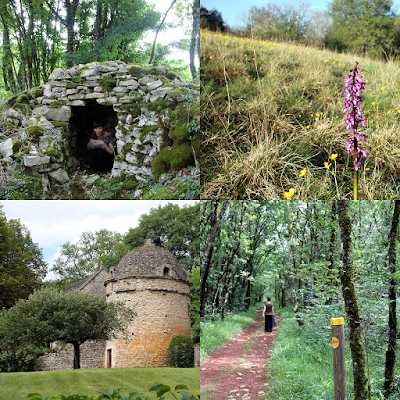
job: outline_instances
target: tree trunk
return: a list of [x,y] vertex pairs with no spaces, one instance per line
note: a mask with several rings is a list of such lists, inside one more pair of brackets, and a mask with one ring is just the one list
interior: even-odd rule
[[394,384],[394,370],[396,358],[396,346],[397,324],[396,309],[397,305],[396,292],[397,284],[395,276],[396,270],[396,244],[399,220],[400,208],[400,200],[396,200],[395,205],[392,222],[392,224],[388,239],[389,245],[388,255],[390,276],[388,297],[389,301],[389,329],[388,346],[386,354],[385,369],[385,379],[384,386],[385,396],[388,397],[393,392]]
[[293,231],[293,223],[291,220],[289,223],[289,231],[288,254],[288,262],[289,278],[291,293],[292,300],[296,319],[300,327],[301,326],[305,323],[301,320],[300,312],[300,308],[296,292],[295,283],[293,276],[292,266],[293,264],[292,243]]
[[163,19],[157,29],[155,37],[153,44],[152,50],[149,62],[149,64],[151,64],[154,56],[155,48],[158,34],[161,29],[164,22],[168,13],[176,2],[178,0],[173,0],[172,4],[171,5],[166,12]]
[[365,355],[361,332],[362,328],[354,285],[353,250],[351,235],[352,225],[350,217],[348,200],[338,200],[338,217],[341,235],[342,248],[340,277],[342,286],[342,292],[345,304],[348,325],[350,330],[349,334],[351,354],[352,354],[354,382],[354,398],[358,400],[370,400],[370,389],[366,372]]
[[74,369],[80,369],[80,346],[78,342],[77,341],[73,341],[72,343],[74,347]]
[[194,0],[192,9],[193,11],[193,24],[191,36],[190,51],[190,68],[193,80],[198,80],[198,72],[194,61],[196,52],[196,48],[199,49],[200,33],[200,0]]
[[[337,212],[336,203],[335,201],[332,201],[331,216],[331,228],[330,243],[328,252],[329,272],[329,285],[332,291],[333,281],[334,258],[334,254],[336,245],[336,227],[334,223],[336,220],[337,215],[336,217]],[[332,304],[333,298],[331,293],[328,300],[328,304]]]
[[227,208],[228,202],[224,200],[221,209],[219,216],[218,213],[218,201],[211,201],[211,215],[212,219],[211,220],[212,229],[207,240],[206,246],[201,260],[200,269],[201,278],[200,301],[200,317],[204,317],[206,304],[205,291],[208,276],[210,268],[211,260],[214,247],[214,242],[218,232],[222,218]]

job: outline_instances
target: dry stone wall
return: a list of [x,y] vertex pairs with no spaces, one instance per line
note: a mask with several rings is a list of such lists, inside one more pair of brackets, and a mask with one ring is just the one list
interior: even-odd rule
[[112,171],[113,176],[124,174],[135,177],[139,182],[154,174],[159,175],[194,165],[195,154],[199,151],[200,138],[195,135],[193,129],[197,126],[199,119],[199,85],[182,81],[165,66],[154,67],[129,64],[119,61],[111,61],[104,63],[93,63],[75,66],[66,70],[56,69],[50,76],[46,84],[20,95],[10,109],[6,112],[7,124],[14,133],[0,143],[0,161],[8,163],[19,159],[24,166],[44,175],[44,180],[50,177],[61,184],[68,182],[68,171],[79,167],[78,156],[85,147],[91,130],[90,123],[95,115],[100,115],[106,119],[107,128],[116,132],[118,153]]
[[[62,345],[58,343],[54,344],[60,346],[58,349],[39,357],[39,362],[36,370],[40,371],[61,370],[73,369],[74,365],[74,350],[73,345]],[[81,368],[105,368],[105,347],[106,341],[90,341],[83,343],[80,347],[80,364]]]

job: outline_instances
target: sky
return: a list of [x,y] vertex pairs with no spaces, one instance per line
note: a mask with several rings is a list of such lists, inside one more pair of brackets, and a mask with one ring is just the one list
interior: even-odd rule
[[[209,10],[214,8],[221,12],[223,19],[231,28],[243,25],[242,21],[239,17],[243,12],[247,12],[252,6],[261,7],[266,6],[269,2],[279,4],[287,4],[291,2],[295,4],[298,1],[292,0],[273,0],[269,1],[261,0],[251,0],[247,1],[239,0],[200,0],[201,5]],[[311,5],[311,10],[316,11],[327,11],[327,3],[331,3],[331,0],[303,0]],[[399,1],[393,1],[394,4],[399,4]]]
[[[171,203],[178,204],[181,208],[184,204],[195,205],[198,201],[175,201],[171,200],[161,201],[132,201],[110,200],[86,201],[78,200],[56,201],[31,200],[27,201],[9,200],[0,200],[0,204],[7,219],[19,219],[21,223],[27,227],[31,234],[32,241],[38,244],[50,269],[52,262],[58,257],[61,245],[68,242],[75,243],[83,232],[93,232],[104,229],[124,234],[131,228],[137,227],[140,215],[149,213],[150,209]],[[56,279],[52,272],[47,275],[46,279]]]
[[[185,31],[183,26],[178,26],[177,28],[171,29],[164,32],[160,32],[157,37],[157,42],[161,43],[166,44],[171,42],[185,37]],[[148,2],[156,5],[156,9],[162,12],[163,16],[170,6],[173,0],[149,0]],[[184,59],[187,64],[189,64],[189,52],[180,52],[174,54],[171,58],[177,58]],[[176,22],[174,10],[175,5],[168,13],[166,19],[164,23]],[[155,31],[148,34],[145,40],[153,42],[155,37]]]

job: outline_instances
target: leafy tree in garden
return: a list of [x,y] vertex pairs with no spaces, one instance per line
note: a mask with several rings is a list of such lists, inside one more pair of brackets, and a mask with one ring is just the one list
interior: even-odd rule
[[40,287],[40,283],[46,274],[46,264],[40,249],[37,244],[33,243],[28,229],[17,220],[13,220],[7,221],[5,216],[0,207],[0,308],[4,307],[8,308],[14,305],[17,300],[27,298],[29,294]]
[[356,1],[350,0],[333,0],[328,7],[332,22],[331,33],[327,36],[328,45],[332,48],[336,48],[340,51],[349,51],[356,52],[361,55],[368,54],[380,56],[387,56],[393,49],[393,43],[394,33],[393,29],[394,21],[394,14],[391,9],[393,2],[390,0],[360,0]]
[[43,289],[31,294],[27,300],[21,300],[13,307],[0,313],[0,348],[9,349],[17,349],[26,345],[49,346],[51,342],[60,341],[74,345],[74,369],[80,368],[80,345],[89,340],[102,340],[114,337],[120,332],[124,330],[126,325],[133,316],[133,311],[119,302],[106,302],[105,297],[92,295],[88,293],[79,291],[59,292],[53,289]]
[[83,279],[92,274],[99,268],[99,262],[101,257],[113,254],[118,245],[122,242],[122,235],[116,232],[109,231],[104,228],[94,233],[90,232],[82,233],[78,242],[74,244],[67,242],[61,246],[61,254],[54,262],[52,269],[53,272],[60,276],[61,281],[70,282],[72,283]]

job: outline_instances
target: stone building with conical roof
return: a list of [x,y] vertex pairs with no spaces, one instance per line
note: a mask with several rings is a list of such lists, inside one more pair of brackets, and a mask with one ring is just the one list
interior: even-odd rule
[[[189,274],[180,265],[173,255],[163,248],[153,245],[150,239],[146,239],[144,245],[129,252],[121,261],[117,267],[113,267],[108,271],[101,269],[89,278],[72,286],[65,290],[83,290],[95,295],[107,296],[107,301],[122,301],[134,310],[135,315],[125,331],[115,339],[100,342],[87,342],[81,345],[81,368],[165,367],[165,358],[167,349],[173,337],[182,334],[191,336],[190,310],[191,300]],[[56,354],[52,353],[43,357],[41,370],[60,369],[73,369],[73,350],[71,346],[67,346]]]

